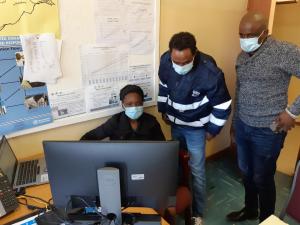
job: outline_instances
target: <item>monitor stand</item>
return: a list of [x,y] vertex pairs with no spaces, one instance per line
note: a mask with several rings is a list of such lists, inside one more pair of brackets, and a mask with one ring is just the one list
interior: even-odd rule
[[99,190],[99,194],[102,214],[109,217],[109,218],[113,216],[116,218],[112,221],[114,221],[115,225],[122,225],[121,204],[120,180],[119,169],[112,167],[105,167],[97,170],[98,186]]
[[121,213],[121,203],[120,180],[120,174],[118,168],[110,167],[105,167],[97,170],[98,185],[101,209],[101,213],[106,216],[110,216],[110,214],[114,214],[116,218],[114,221],[116,225],[122,225],[122,217],[124,224],[147,225],[161,225],[161,218],[159,214],[155,215],[149,214],[151,215],[136,213]]

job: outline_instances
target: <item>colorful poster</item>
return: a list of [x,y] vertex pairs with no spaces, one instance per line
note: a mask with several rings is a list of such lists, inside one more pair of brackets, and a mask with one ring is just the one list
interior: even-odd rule
[[0,36],[9,36],[25,34],[30,33],[55,33],[57,39],[60,37],[59,21],[58,8],[58,0],[0,0]]
[[0,135],[2,135],[25,129],[30,128],[52,122],[51,110],[49,104],[47,88],[44,82],[29,82],[23,79],[23,74],[24,58],[19,37],[0,37]]

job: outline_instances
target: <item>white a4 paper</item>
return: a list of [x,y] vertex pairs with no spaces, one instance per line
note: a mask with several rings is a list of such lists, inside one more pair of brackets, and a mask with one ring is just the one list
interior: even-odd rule
[[35,34],[21,35],[20,37],[24,54],[25,61],[24,68],[24,72],[23,79],[32,82],[36,81],[50,83],[56,83],[57,79],[62,76],[58,51],[57,42],[53,33],[47,33],[43,34]]

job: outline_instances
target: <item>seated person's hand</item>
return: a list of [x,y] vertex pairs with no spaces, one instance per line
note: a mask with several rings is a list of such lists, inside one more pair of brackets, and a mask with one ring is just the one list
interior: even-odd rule
[[210,140],[214,138],[214,135],[213,135],[208,132],[206,132],[206,140],[210,141]]
[[168,125],[172,124],[171,123],[166,113],[162,113],[161,116],[162,114],[162,118],[164,122]]

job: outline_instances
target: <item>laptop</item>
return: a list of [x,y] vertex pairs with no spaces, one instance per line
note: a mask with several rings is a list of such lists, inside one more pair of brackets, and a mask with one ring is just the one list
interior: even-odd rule
[[11,147],[10,146],[8,141],[5,136],[2,136],[0,147],[0,167],[7,176],[11,184],[13,189],[18,189],[18,188],[36,185],[48,182],[48,174],[46,166],[45,158],[37,158],[30,160],[22,161],[18,161]]

